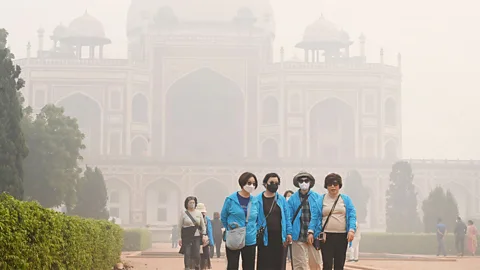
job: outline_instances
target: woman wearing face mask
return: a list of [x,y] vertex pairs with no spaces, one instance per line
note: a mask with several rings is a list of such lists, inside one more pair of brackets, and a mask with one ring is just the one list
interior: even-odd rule
[[277,193],[278,187],[280,184],[280,177],[275,173],[269,173],[264,177],[263,184],[266,190],[256,198],[259,211],[257,225],[257,244],[258,248],[257,269],[268,270],[278,270],[285,269],[285,264],[284,247],[291,242],[291,224],[288,223],[288,209],[286,199]]
[[196,197],[190,196],[185,199],[184,206],[186,211],[181,214],[178,225],[180,235],[179,245],[181,246],[180,253],[184,255],[184,266],[186,270],[193,269],[199,269],[200,265],[200,247],[204,244],[208,242],[208,238],[206,234],[206,225],[202,213],[196,209],[198,201]]
[[292,236],[293,240],[292,247],[292,269],[299,270],[320,270],[321,259],[320,252],[313,246],[318,220],[318,206],[317,201],[320,195],[317,193],[311,190],[315,184],[315,179],[309,172],[301,172],[293,178],[293,184],[300,189],[292,195],[288,201],[289,209],[289,221],[292,225]]
[[226,198],[221,213],[221,220],[227,232],[236,227],[246,227],[245,246],[239,250],[232,250],[226,247],[227,265],[227,270],[239,270],[239,257],[242,256],[242,270],[255,270],[256,244],[256,232],[257,234],[256,224],[258,212],[258,206],[254,198],[251,194],[258,186],[258,182],[256,177],[253,173],[245,172],[239,178],[238,182],[241,189],[240,191],[234,193]]
[[327,194],[321,195],[318,203],[319,215],[321,216],[317,231],[321,232],[319,238],[322,239],[322,246],[321,250],[323,261],[323,270],[343,270],[345,262],[348,243],[353,241],[356,230],[356,210],[349,196],[339,193],[342,186],[342,179],[340,175],[332,173],[326,176],[324,184],[324,188],[328,190]]
[[284,196],[287,201],[291,198],[290,197],[295,193],[291,190],[287,190],[286,192],[285,190]]

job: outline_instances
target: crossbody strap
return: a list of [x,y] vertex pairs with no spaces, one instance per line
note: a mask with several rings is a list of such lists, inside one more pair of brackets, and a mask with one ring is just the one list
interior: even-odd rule
[[[267,215],[265,218],[265,220],[263,224],[266,224],[267,221],[269,216],[270,216],[272,212],[274,207],[277,203],[277,196],[279,195],[275,195],[275,197],[274,202],[273,202]],[[263,225],[262,226],[263,228]]]
[[301,201],[300,205],[297,209],[294,215],[294,218],[292,220],[292,225],[293,225],[296,218],[299,213],[299,212],[306,201],[307,201],[310,194],[307,194],[305,198]]
[[187,214],[187,215],[191,220],[197,229],[200,231],[200,226],[190,213],[187,211],[184,212]]
[[325,229],[332,214],[340,197],[340,196],[339,194],[335,201],[328,216],[327,217],[327,218],[324,225],[323,226],[321,232],[324,232]]

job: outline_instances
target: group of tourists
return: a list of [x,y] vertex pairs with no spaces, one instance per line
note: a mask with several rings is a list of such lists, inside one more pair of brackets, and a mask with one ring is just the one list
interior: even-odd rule
[[[466,225],[461,218],[462,217],[457,217],[455,227],[453,232],[455,239],[455,245],[457,253],[457,256],[464,256],[466,247],[469,255],[475,256],[478,243],[477,242],[477,238],[478,232],[472,220],[468,220]],[[442,256],[447,256],[445,241],[445,237],[448,231],[446,226],[440,217],[437,222],[436,231],[438,246],[437,252],[437,256],[444,255]]]
[[[221,212],[219,221],[225,229],[221,238],[226,247],[227,270],[238,270],[241,256],[243,270],[286,270],[287,258],[294,270],[344,269],[347,249],[356,236],[357,229],[356,210],[349,196],[340,193],[342,186],[342,177],[335,173],[328,174],[324,180],[324,188],[328,190],[326,194],[320,194],[312,190],[316,181],[311,173],[301,172],[293,178],[293,185],[299,189],[295,192],[289,191],[282,195],[277,192],[281,182],[280,176],[275,173],[266,174],[262,181],[265,191],[256,197],[251,194],[260,186],[254,173],[246,172],[239,177],[238,183],[241,189],[226,198]],[[178,228],[180,238],[179,243],[181,247],[180,253],[184,254],[184,269],[211,269],[210,258],[213,254],[210,249],[221,243],[218,236],[214,236],[212,222],[206,215],[206,207],[192,196],[185,199],[185,212],[181,215]],[[217,248],[217,257],[221,253]]]

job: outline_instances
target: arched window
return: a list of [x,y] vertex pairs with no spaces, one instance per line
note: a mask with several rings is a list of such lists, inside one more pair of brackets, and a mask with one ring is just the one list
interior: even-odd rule
[[262,114],[262,124],[278,124],[279,120],[279,105],[277,100],[273,97],[268,97],[263,101]]
[[385,124],[391,126],[396,126],[397,124],[397,107],[395,101],[391,98],[385,102],[385,109],[384,107],[385,115]]
[[133,122],[144,123],[148,123],[149,118],[148,115],[148,109],[149,111],[147,98],[142,94],[138,94],[136,95],[135,95],[132,101],[132,120]]

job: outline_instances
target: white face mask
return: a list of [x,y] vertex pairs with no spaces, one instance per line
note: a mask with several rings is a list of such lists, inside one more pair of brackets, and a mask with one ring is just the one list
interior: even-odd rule
[[254,185],[246,185],[245,187],[244,185],[244,190],[249,193],[252,193],[255,189]]
[[189,209],[194,209],[195,207],[195,203],[189,203],[188,205]]
[[309,189],[310,185],[310,183],[299,183],[299,185],[300,189],[304,191]]

